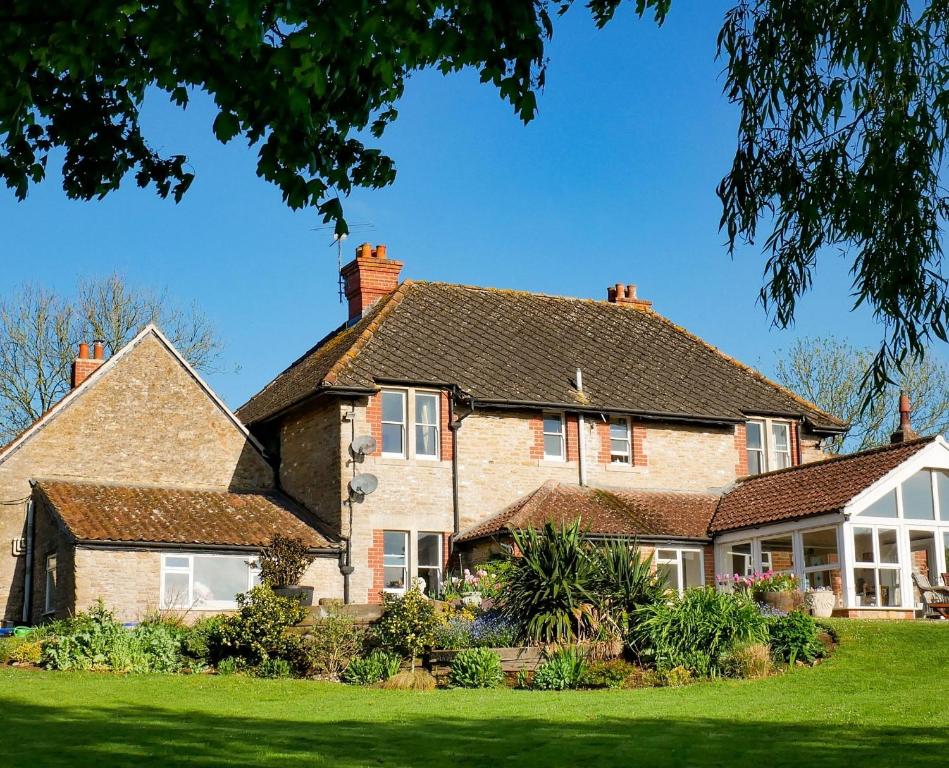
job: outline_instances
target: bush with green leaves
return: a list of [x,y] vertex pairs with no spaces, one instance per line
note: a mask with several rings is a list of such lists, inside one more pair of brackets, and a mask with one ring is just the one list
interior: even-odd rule
[[586,672],[587,663],[582,649],[577,646],[565,646],[554,651],[547,660],[536,669],[533,678],[532,687],[539,690],[563,690],[579,688],[582,683]]
[[641,672],[640,668],[623,659],[616,658],[607,660],[599,661],[588,664],[581,681],[582,687],[597,688],[618,688],[625,687],[628,681],[637,679]]
[[316,621],[299,643],[295,664],[300,674],[305,676],[318,675],[336,678],[345,670],[351,659],[357,656],[363,648],[365,631],[357,625],[352,617],[332,611],[328,615]]
[[26,636],[3,638],[0,653],[0,663],[8,663],[37,665],[41,663],[44,637],[41,633],[32,632]]
[[423,595],[416,585],[401,596],[387,593],[383,595],[383,614],[374,627],[373,635],[379,646],[411,659],[412,671],[415,667],[415,658],[427,648],[434,647],[440,622],[437,610],[432,600]]
[[630,644],[643,660],[651,662],[661,671],[682,667],[699,677],[715,677],[724,674],[723,663],[725,655],[737,645],[752,643],[766,643],[768,639],[767,619],[761,615],[757,605],[747,594],[720,592],[711,587],[703,589],[693,589],[670,601],[646,605],[636,610],[636,621],[630,634]]
[[557,527],[548,522],[542,529],[516,530],[513,535],[520,555],[511,557],[502,573],[503,584],[498,599],[498,606],[504,615],[517,626],[520,638],[535,643],[566,643],[596,638],[614,637],[627,632],[639,606],[663,600],[666,592],[664,579],[652,571],[650,560],[641,556],[637,547],[622,540],[598,544],[588,541],[578,520],[569,525]]
[[777,658],[791,664],[797,661],[812,663],[825,655],[825,647],[819,640],[820,630],[819,626],[812,617],[800,611],[792,611],[784,616],[771,618],[768,622],[768,635],[770,647]]
[[594,590],[597,568],[595,559],[591,555],[591,548],[577,520],[573,524],[559,528],[548,522],[541,530],[530,528],[514,531],[513,536],[520,557],[512,557],[498,601],[498,606],[504,615],[518,626],[521,637],[533,643],[563,643],[594,636],[598,628],[597,597]]
[[243,660],[235,657],[226,657],[217,662],[216,669],[217,674],[222,675],[230,675],[240,673],[246,669],[246,665]]
[[273,588],[281,588],[296,585],[314,558],[309,553],[308,548],[302,540],[298,538],[276,535],[261,553],[256,565],[259,569],[261,582]]
[[263,660],[253,671],[256,677],[273,679],[290,677],[292,672],[290,663],[285,659],[277,657],[270,657]]
[[289,661],[295,657],[299,644],[299,637],[290,633],[290,629],[302,621],[307,611],[297,600],[275,594],[269,586],[261,585],[237,596],[239,609],[237,614],[226,617],[209,630],[207,641],[209,658],[215,663],[227,657],[240,657],[251,667],[256,667],[269,658],[281,658]]
[[721,665],[723,673],[727,676],[744,679],[756,679],[766,677],[772,674],[774,670],[771,647],[762,643],[750,643],[735,646],[727,653],[723,657]]
[[457,653],[452,663],[450,673],[450,680],[453,686],[463,688],[495,688],[503,684],[504,676],[500,656],[495,652],[485,647],[466,648]]
[[390,678],[399,672],[402,660],[399,655],[380,650],[376,650],[364,657],[355,657],[351,659],[342,674],[342,679],[346,682],[353,685],[371,685]]
[[211,663],[211,652],[209,644],[212,638],[220,631],[220,627],[226,617],[221,614],[200,619],[184,631],[181,637],[181,648],[183,656],[187,659],[205,664]]

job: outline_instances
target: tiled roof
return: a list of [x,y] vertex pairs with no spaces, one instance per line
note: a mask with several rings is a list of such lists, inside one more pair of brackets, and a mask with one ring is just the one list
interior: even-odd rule
[[[482,404],[558,405],[710,421],[739,422],[751,413],[806,417],[815,428],[840,431],[845,424],[729,357],[649,309],[598,301],[456,285],[406,281],[354,327],[337,332],[298,360],[237,412],[246,424],[262,421],[319,391],[337,389],[373,389],[385,381],[457,385]],[[578,366],[583,372],[583,394],[576,392],[574,379]]]
[[709,529],[713,533],[839,511],[854,497],[931,443],[936,438],[928,437],[917,440],[832,458],[742,479],[722,497]]
[[549,481],[533,492],[514,503],[495,516],[465,531],[457,537],[458,542],[470,541],[515,530],[542,526],[549,521],[559,525],[573,522],[579,517],[583,528],[591,535],[706,539],[708,526],[719,497],[708,494],[642,490],[599,489]]
[[186,489],[110,485],[105,484],[39,480],[34,485],[34,489],[62,521],[72,537],[82,542],[255,546],[266,546],[275,534],[299,537],[311,548],[325,548],[333,545],[316,529],[307,512],[277,492],[241,493]]

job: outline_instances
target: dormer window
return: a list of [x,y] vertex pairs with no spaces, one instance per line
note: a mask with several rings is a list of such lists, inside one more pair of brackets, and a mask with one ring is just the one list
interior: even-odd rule
[[792,466],[790,422],[769,419],[749,420],[746,425],[746,449],[748,473],[752,475]]

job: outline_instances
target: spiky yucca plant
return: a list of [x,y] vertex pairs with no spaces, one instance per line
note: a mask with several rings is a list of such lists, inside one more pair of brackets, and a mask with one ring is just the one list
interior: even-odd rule
[[668,586],[664,575],[654,570],[651,558],[642,556],[637,546],[624,541],[614,539],[599,545],[596,550],[596,567],[594,589],[600,600],[600,614],[608,618],[617,632],[624,635],[629,630],[636,608],[662,601],[667,597]]

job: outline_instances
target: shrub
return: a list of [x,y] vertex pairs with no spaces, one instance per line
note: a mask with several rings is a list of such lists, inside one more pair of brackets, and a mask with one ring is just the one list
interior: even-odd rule
[[227,657],[222,659],[217,663],[216,670],[219,675],[230,675],[243,671],[245,666],[242,660],[234,657]]
[[412,668],[415,669],[415,657],[435,643],[440,621],[434,603],[422,594],[418,587],[414,587],[401,596],[387,594],[383,595],[383,614],[374,627],[374,633],[378,642],[383,648],[411,658]]
[[451,666],[450,679],[454,686],[464,688],[494,688],[503,684],[504,678],[500,656],[488,648],[480,647],[461,650],[456,656]]
[[207,637],[209,657],[215,662],[230,656],[240,657],[250,665],[256,667],[269,658],[293,659],[299,644],[299,637],[289,634],[288,629],[301,622],[307,611],[294,599],[277,595],[265,584],[237,596],[239,611],[236,615],[228,616],[212,627]]
[[390,678],[399,672],[402,660],[398,655],[379,650],[375,650],[366,657],[356,657],[351,660],[343,672],[342,677],[345,682],[355,685],[371,685]]
[[665,599],[668,587],[664,575],[653,571],[651,559],[642,557],[638,547],[632,547],[626,542],[614,540],[595,548],[595,567],[594,588],[599,598],[601,615],[609,617],[615,630],[624,635],[628,632],[637,608],[644,605],[657,603]]
[[42,664],[49,669],[68,670],[110,669],[115,660],[124,654],[124,646],[128,641],[126,630],[115,618],[100,599],[88,611],[79,613],[75,617],[54,623],[49,630],[50,635],[43,645]]
[[256,677],[265,678],[283,678],[291,676],[291,668],[289,662],[282,658],[271,657],[264,660],[253,670]]
[[514,531],[513,536],[521,557],[511,558],[505,577],[504,587],[499,596],[498,605],[504,615],[517,626],[519,636],[535,642],[550,643],[564,643],[591,636],[598,628],[594,588],[596,569],[590,546],[580,529],[580,520],[568,526],[557,528],[548,522],[541,531],[532,528]]
[[16,638],[9,638],[13,641],[9,646],[6,652],[7,656],[6,660],[12,663],[36,665],[40,664],[42,656],[43,644],[43,636],[36,636],[32,633],[26,637]]
[[433,646],[440,649],[457,650],[473,647],[472,628],[474,619],[462,614],[454,614],[443,621],[436,630]]
[[820,629],[812,617],[799,611],[793,611],[782,617],[772,618],[768,623],[768,630],[771,649],[777,658],[792,664],[798,661],[812,663],[825,654],[825,645],[819,640]]
[[299,673],[306,675],[322,675],[338,677],[347,666],[352,658],[358,655],[363,645],[364,633],[351,617],[334,612],[316,622],[307,635],[302,638],[299,645],[296,663]]
[[687,685],[693,681],[693,672],[689,669],[683,666],[678,666],[664,670],[659,675],[659,681],[661,685],[672,687],[679,687]]
[[281,588],[291,586],[297,583],[313,560],[312,556],[308,554],[307,547],[301,539],[277,535],[272,538],[270,543],[261,553],[257,565],[260,571],[261,581],[273,588]]
[[770,676],[774,670],[771,648],[767,645],[760,642],[734,646],[722,659],[722,671],[726,676],[748,679],[756,679]]
[[636,611],[637,621],[630,639],[631,645],[644,658],[652,661],[661,672],[681,666],[700,676],[716,676],[722,673],[722,657],[737,645],[768,641],[767,621],[747,594],[719,592],[710,587],[685,591],[684,595],[672,601],[647,605]]
[[210,641],[219,632],[222,623],[226,617],[218,615],[200,619],[184,631],[181,637],[181,651],[186,658],[208,664],[211,660]]
[[539,666],[536,670],[533,677],[533,687],[540,690],[560,690],[573,689],[579,687],[586,671],[586,662],[582,650],[576,646],[561,647],[553,653],[548,660]]
[[140,671],[168,673],[178,671],[181,666],[181,639],[187,632],[179,625],[163,621],[151,621],[139,624],[129,635],[134,653],[140,660],[139,665]]
[[382,682],[381,687],[386,689],[397,690],[405,690],[428,691],[433,690],[436,686],[436,682],[430,673],[425,670],[413,670],[396,674]]
[[616,688],[625,687],[626,683],[637,676],[641,672],[640,668],[622,659],[610,659],[612,660],[594,662],[588,665],[581,681],[582,687],[599,688]]

